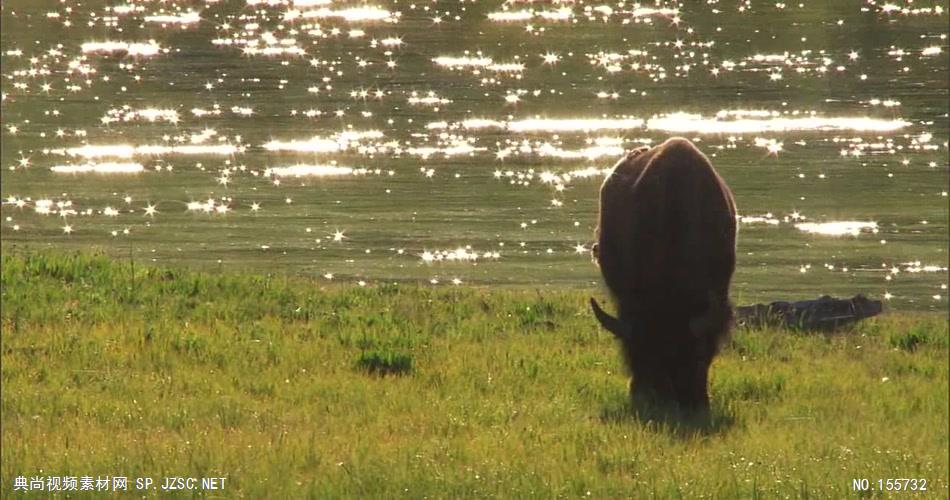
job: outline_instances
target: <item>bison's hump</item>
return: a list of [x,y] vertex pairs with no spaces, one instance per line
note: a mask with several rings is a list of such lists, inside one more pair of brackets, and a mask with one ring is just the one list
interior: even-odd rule
[[708,290],[725,296],[734,269],[736,225],[734,204],[730,191],[705,155],[685,138],[672,138],[655,147],[632,157],[624,157],[602,187],[598,235],[599,249],[598,262],[605,279],[614,296],[623,301],[633,300],[638,302],[705,301]]

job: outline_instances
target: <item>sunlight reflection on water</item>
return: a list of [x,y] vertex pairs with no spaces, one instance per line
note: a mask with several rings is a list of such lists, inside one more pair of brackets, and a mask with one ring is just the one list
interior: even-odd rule
[[813,223],[800,223],[795,225],[796,228],[805,232],[833,236],[841,236],[846,235],[857,236],[863,232],[878,233],[878,225],[874,222],[850,221],[833,221],[835,222]]
[[625,151],[679,134],[698,144],[733,188],[741,216],[737,286],[745,294],[809,291],[879,294],[910,308],[946,304],[946,255],[947,207],[947,18],[943,7],[917,2],[794,5],[701,3],[609,4],[581,0],[405,3],[391,1],[355,4],[318,0],[147,0],[115,5],[12,1],[3,3],[2,91],[2,227],[4,240],[75,247],[135,240],[157,262],[235,261],[366,283],[393,279],[440,283],[596,284],[598,276],[587,255],[597,215],[598,185]]

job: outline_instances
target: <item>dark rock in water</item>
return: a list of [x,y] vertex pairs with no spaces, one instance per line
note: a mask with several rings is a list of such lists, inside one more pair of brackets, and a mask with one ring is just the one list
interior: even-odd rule
[[780,326],[804,330],[830,331],[838,327],[880,314],[883,310],[882,302],[878,300],[871,300],[860,294],[850,299],[838,299],[826,295],[817,299],[794,302],[778,301],[767,304],[757,304],[750,306],[741,306],[736,309],[736,320],[738,325],[747,327]]

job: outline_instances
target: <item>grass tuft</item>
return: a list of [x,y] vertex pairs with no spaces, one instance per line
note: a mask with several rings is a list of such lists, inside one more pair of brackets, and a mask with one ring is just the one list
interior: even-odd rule
[[946,349],[948,346],[948,338],[928,325],[915,325],[904,331],[894,332],[888,335],[888,340],[891,346],[906,351],[913,352],[922,347],[929,346]]

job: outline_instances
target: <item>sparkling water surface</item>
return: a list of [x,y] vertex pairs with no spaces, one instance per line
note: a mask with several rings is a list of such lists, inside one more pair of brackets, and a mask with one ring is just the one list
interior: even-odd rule
[[4,248],[100,249],[115,256],[169,265],[301,274],[324,280],[372,285],[384,282],[589,287],[601,282],[590,258],[600,182],[623,151],[675,135],[689,138],[706,152],[734,192],[741,219],[733,298],[739,303],[866,293],[899,310],[946,310],[948,273],[948,4],[942,1],[738,2],[461,1],[219,0],[60,1],[6,0],[2,5],[2,131],[2,236]]

